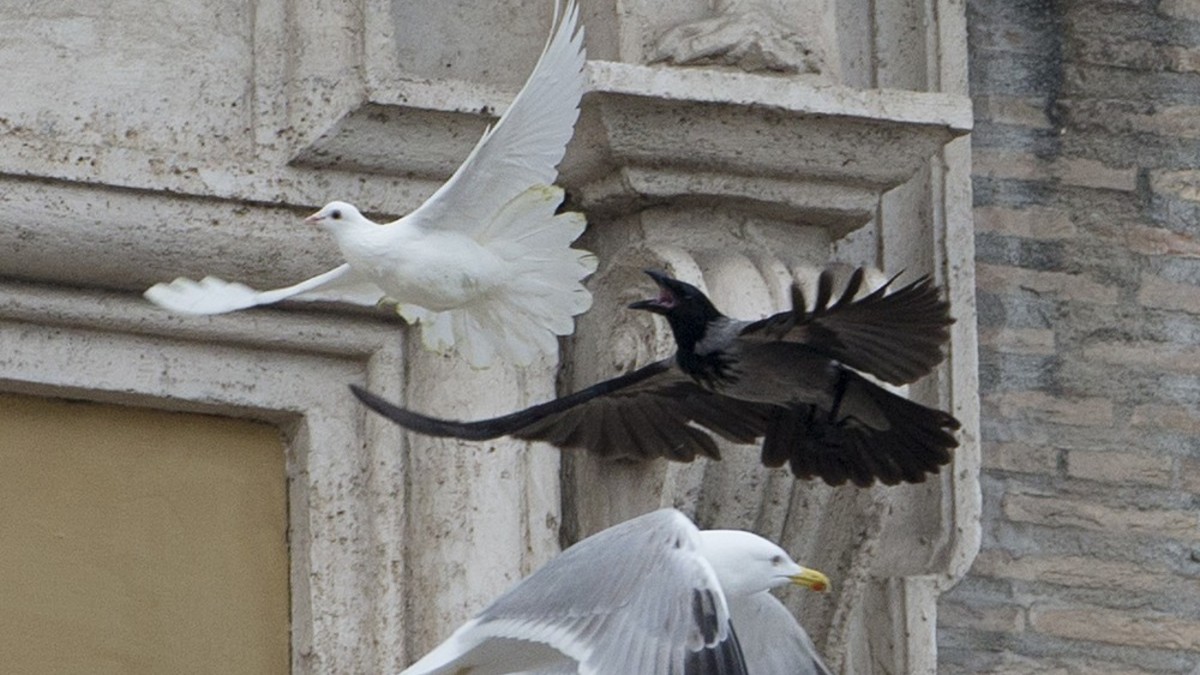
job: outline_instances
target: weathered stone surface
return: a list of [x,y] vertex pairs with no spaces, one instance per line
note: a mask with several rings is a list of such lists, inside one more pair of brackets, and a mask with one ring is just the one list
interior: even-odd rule
[[1200,649],[1200,621],[1184,619],[1167,615],[1142,614],[1096,607],[1071,607],[1061,608],[1048,605],[1036,604],[1030,611],[1029,619],[1031,627],[1045,633],[1073,639],[1111,643],[1124,645],[1195,651]]
[[998,234],[1034,239],[1056,240],[1061,239],[1070,239],[1076,236],[1077,228],[1068,214],[1060,210],[1034,206],[1018,209],[995,206],[976,208],[975,213],[975,224],[978,232],[994,232]]
[[[980,317],[985,542],[970,576],[942,599],[940,673],[1194,673],[1200,661],[1195,633],[1197,514],[1194,495],[1200,490],[1200,411],[1195,404],[1200,386],[1200,333],[1195,296],[1200,215],[1200,33],[1191,1],[1023,2],[970,0],[971,80],[976,116],[974,168]],[[1028,618],[1019,633],[1004,632],[985,619],[1017,615]]]
[[1200,434],[1200,408],[1193,406],[1153,404],[1142,404],[1135,408],[1130,419],[1131,426],[1145,428],[1145,427],[1166,429],[1195,434]]
[[1025,626],[1024,612],[1019,608],[1011,606],[983,606],[973,603],[945,602],[940,604],[938,619],[940,624],[948,627],[965,628],[986,632],[1018,633],[1024,630]]
[[996,328],[980,330],[980,344],[1000,352],[1009,352],[1013,353],[1047,355],[1055,353],[1055,335],[1053,331],[1048,329],[1026,328]]
[[975,115],[994,124],[1002,124],[1034,128],[1053,128],[1047,114],[1045,99],[990,95],[992,96],[973,96]]
[[[1179,472],[1179,477],[1180,489],[1193,493],[1200,493],[1200,459],[1184,459],[1180,461]],[[1200,558],[1200,550],[1198,550],[1194,557]],[[1193,560],[1196,562],[1200,562],[1200,560]]]
[[990,409],[992,413],[1001,417],[1046,421],[1060,424],[1086,426],[1109,426],[1113,420],[1113,404],[1111,400],[1097,397],[1068,399],[1056,397],[1041,391],[1017,391],[983,396],[983,401]]
[[1136,342],[1132,343],[1120,342],[1102,342],[1085,347],[1082,352],[1083,358],[1109,364],[1139,367],[1160,371],[1193,374],[1200,374],[1200,347],[1186,347],[1168,343]]
[[1026,290],[1039,294],[1054,294],[1063,299],[1109,305],[1116,304],[1118,297],[1118,288],[1093,281],[1081,275],[1062,272],[1051,272],[1027,269],[1019,267],[993,265],[980,263],[976,272],[980,287],[992,291],[1007,291]]
[[1159,276],[1150,274],[1143,274],[1137,297],[1139,303],[1149,307],[1187,312],[1193,314],[1200,314],[1200,286],[1193,284],[1168,281]]
[[1033,181],[1038,180],[1053,180],[1065,185],[1132,192],[1136,187],[1137,171],[1135,167],[1113,167],[1092,159],[1055,159],[1050,161],[1024,154],[993,150],[977,151],[975,159],[975,174],[992,178],[998,178]]
[[1135,134],[1151,134],[1188,139],[1200,138],[1200,122],[1197,118],[1200,106],[1187,104],[1171,105],[1159,105],[1118,101],[1085,99],[1081,101],[1073,100],[1063,102],[1063,108],[1074,126],[1091,131],[1102,130],[1110,133]]
[[1039,445],[1031,445],[1023,443],[985,442],[982,447],[983,467],[993,470],[1051,475],[1056,472],[1059,464],[1060,451],[1055,448]]
[[1030,493],[1008,493],[1003,500],[1004,516],[1013,521],[1034,523],[1051,526],[1075,527],[1131,535],[1174,538],[1184,540],[1200,540],[1200,516],[1190,510],[1148,509],[1109,506],[1083,497],[1059,497]]
[[1150,172],[1150,188],[1153,192],[1172,196],[1191,201],[1200,201],[1200,170],[1192,169],[1183,169],[1179,170],[1156,170]]
[[1123,592],[1153,593],[1167,587],[1167,570],[1146,569],[1144,565],[1124,562],[1101,560],[1093,556],[1028,555],[1024,556],[1015,556],[1004,551],[994,550],[981,553],[972,568],[972,573],[989,577],[1051,583],[1065,586],[1095,588],[1109,588]]
[[1166,228],[1132,224],[1123,224],[1118,226],[1097,228],[1098,234],[1102,234],[1111,239],[1116,245],[1120,245],[1134,252],[1150,256],[1174,256],[1190,258],[1200,257],[1200,239],[1193,235]]
[[1194,21],[1200,21],[1200,3],[1195,0],[1164,0],[1158,4],[1157,10],[1166,16]]
[[1173,459],[1169,456],[1111,452],[1070,451],[1066,455],[1067,475],[1071,477],[1122,484],[1141,483],[1150,485],[1167,486],[1171,483]]
[[1134,665],[1082,658],[1027,658],[1007,653],[994,660],[981,655],[975,663],[963,666],[955,665],[939,671],[945,675],[1154,675],[1163,671],[1155,669],[1147,669]]

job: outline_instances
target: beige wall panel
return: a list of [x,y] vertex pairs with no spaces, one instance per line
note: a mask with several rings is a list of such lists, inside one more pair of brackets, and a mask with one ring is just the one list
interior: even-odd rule
[[286,673],[289,669],[289,610],[286,485],[283,447],[277,430],[269,425],[218,417],[10,395],[0,396],[0,623],[0,660],[6,673]]

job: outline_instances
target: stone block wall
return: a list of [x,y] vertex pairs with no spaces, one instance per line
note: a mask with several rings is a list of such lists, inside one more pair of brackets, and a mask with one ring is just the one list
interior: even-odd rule
[[1200,294],[1200,2],[1193,0],[1040,1],[974,0],[968,3],[971,87],[976,117],[973,146],[979,325],[983,511],[983,547],[967,578],[941,599],[939,607],[939,665],[943,673],[1200,673]]

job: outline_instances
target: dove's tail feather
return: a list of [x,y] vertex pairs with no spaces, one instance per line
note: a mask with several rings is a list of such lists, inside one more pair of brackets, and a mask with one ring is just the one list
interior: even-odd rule
[[538,185],[513,198],[475,237],[509,266],[504,282],[469,304],[448,311],[436,312],[409,305],[398,308],[402,315],[421,324],[422,340],[427,348],[443,352],[453,347],[475,367],[488,367],[496,358],[526,366],[542,354],[557,356],[557,336],[573,333],[575,316],[591,307],[592,297],[581,281],[596,270],[597,260],[590,252],[568,247],[587,227],[583,214],[574,212],[554,213],[563,198],[562,188]]
[[168,283],[159,283],[144,292],[144,297],[163,308],[177,313],[196,315],[219,314],[277,302],[285,299],[334,301],[373,306],[383,297],[382,291],[353,272],[348,264],[342,264],[334,269],[294,285],[283,288],[261,291],[239,283],[225,281],[215,277],[206,277],[198,282],[182,277]]

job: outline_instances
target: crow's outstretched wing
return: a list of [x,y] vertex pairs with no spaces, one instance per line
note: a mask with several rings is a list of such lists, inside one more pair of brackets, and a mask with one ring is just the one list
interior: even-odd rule
[[776,406],[742,401],[709,392],[681,374],[668,358],[564,397],[504,416],[472,422],[462,422],[429,417],[395,405],[352,384],[351,389],[364,404],[407,429],[427,435],[480,441],[507,435],[526,440],[547,442],[561,448],[582,448],[604,457],[665,458],[687,462],[699,455],[717,458],[721,455],[713,438],[698,426],[736,443],[751,443],[765,433]]
[[928,277],[923,277],[904,287],[888,292],[895,277],[864,297],[854,299],[861,289],[864,277],[863,269],[854,272],[841,295],[833,303],[833,275],[827,270],[820,275],[814,307],[809,312],[803,293],[795,285],[792,290],[793,309],[747,325],[741,334],[748,339],[783,340],[800,342],[862,372],[868,373],[890,384],[906,384],[926,375],[943,360],[942,346],[949,340],[948,326],[954,322],[949,315],[949,304],[940,298],[939,290]]
[[832,486],[849,481],[861,487],[869,486],[877,480],[886,485],[921,482],[951,460],[958,442],[953,433],[961,424],[949,413],[927,407],[892,393],[856,374],[847,371],[843,400],[845,406],[878,411],[883,421],[871,426],[844,414],[836,417],[815,405],[799,404],[787,409],[778,409],[767,430],[762,447],[762,463],[775,468],[787,462],[796,477],[806,479],[819,477]]

